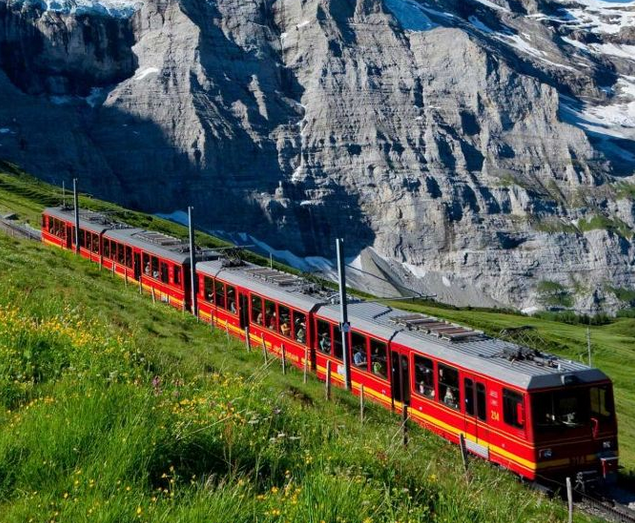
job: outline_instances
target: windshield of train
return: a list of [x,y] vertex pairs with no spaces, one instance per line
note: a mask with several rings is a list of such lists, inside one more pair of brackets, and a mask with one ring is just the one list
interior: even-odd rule
[[545,431],[589,426],[593,423],[598,423],[600,428],[612,425],[614,412],[612,392],[609,384],[587,388],[581,388],[565,389],[535,394],[532,401],[534,426],[540,431]]

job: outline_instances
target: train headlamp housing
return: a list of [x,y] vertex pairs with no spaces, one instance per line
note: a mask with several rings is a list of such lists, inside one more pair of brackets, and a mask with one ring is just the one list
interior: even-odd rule
[[549,449],[543,449],[539,451],[539,455],[541,459],[550,459],[553,455],[552,449],[548,448]]

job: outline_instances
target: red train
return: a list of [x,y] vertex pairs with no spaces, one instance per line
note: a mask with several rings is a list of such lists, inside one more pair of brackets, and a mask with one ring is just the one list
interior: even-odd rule
[[[439,319],[367,301],[351,301],[349,306],[352,389],[358,394],[362,383],[367,396],[394,410],[408,404],[411,417],[425,427],[456,443],[462,435],[470,452],[505,467],[528,479],[557,478],[581,474],[585,479],[614,478],[618,465],[617,427],[611,380],[600,370],[515,345]],[[296,276],[250,264],[230,262],[212,253],[205,253],[208,260],[197,263],[198,316],[240,338],[280,356],[284,346],[287,360],[299,367],[306,365],[322,380],[330,367],[333,381],[344,383],[343,351],[339,321],[339,306],[333,302],[333,295]],[[82,255],[105,265],[105,241],[118,243],[109,253],[117,252],[116,272],[131,271],[129,276],[167,297],[171,303],[188,305],[189,257],[169,257],[144,243],[137,233],[120,225],[110,229],[94,217],[83,220],[79,227],[91,236],[90,245],[82,246]],[[43,215],[43,241],[67,248],[73,248],[67,234],[72,226],[68,211],[48,208]],[[156,266],[163,275],[163,263],[168,264],[166,282],[137,269],[145,264],[148,255],[153,274]],[[130,267],[127,263],[128,248],[132,255]],[[178,268],[179,278],[170,274]]]

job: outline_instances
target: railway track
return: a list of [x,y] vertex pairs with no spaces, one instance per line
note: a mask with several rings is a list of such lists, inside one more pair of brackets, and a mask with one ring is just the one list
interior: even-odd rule
[[599,516],[618,523],[635,523],[635,511],[630,509],[626,506],[611,500],[603,500],[589,495],[575,491],[580,498],[575,504],[579,509],[594,516]]

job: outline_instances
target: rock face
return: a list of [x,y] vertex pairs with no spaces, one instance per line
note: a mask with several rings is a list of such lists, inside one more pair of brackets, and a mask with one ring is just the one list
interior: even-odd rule
[[146,211],[169,213],[195,204],[200,227],[229,232],[243,231],[302,256],[333,256],[334,237],[345,237],[349,255],[366,253],[358,259],[400,286],[418,289],[457,304],[574,307],[580,310],[614,309],[635,282],[633,263],[635,128],[635,6],[597,1],[485,0],[215,0],[66,0],[58,2],[4,0],[0,5],[0,155],[51,181],[80,177],[83,189]]

